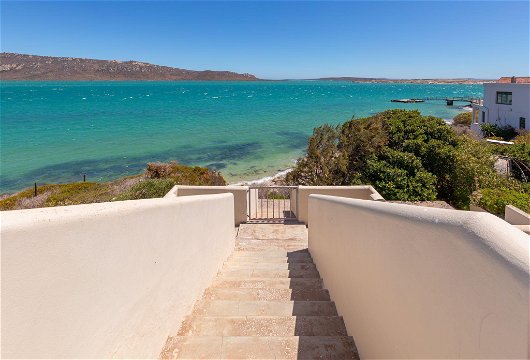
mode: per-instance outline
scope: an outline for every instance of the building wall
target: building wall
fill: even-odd
[[[523,116],[526,120],[526,130],[530,129],[530,84],[493,83],[484,83],[484,98],[483,107],[475,106],[477,110],[486,112],[486,122],[503,126],[509,125],[519,130],[519,118]],[[497,92],[512,92],[512,105],[496,104],[496,98]],[[480,115],[476,122],[481,123]]]
[[[394,358],[408,359],[459,358],[529,358],[529,237],[502,220],[490,214],[420,207],[407,205],[314,195],[309,199],[309,249],[327,288],[345,322],[348,332],[355,340],[361,358],[385,359]]]
[[[1,358],[157,358],[168,336],[176,333],[184,317],[191,311],[193,304],[212,280],[234,247],[234,200],[231,194],[142,200],[1,212],[1,307],[2,313]]]

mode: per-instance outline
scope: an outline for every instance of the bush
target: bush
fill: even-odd
[[[145,199],[154,198],[160,198],[166,195],[171,189],[175,185],[175,181],[170,178],[166,179],[146,179],[134,185],[127,191],[114,199],[118,201],[123,200]]]
[[[495,158],[492,153],[492,148],[486,142],[477,141],[463,135],[459,140],[459,145],[455,152],[455,159],[453,164],[449,173],[448,183],[451,189],[448,194],[447,199],[452,205],[460,209],[468,209],[470,204],[470,197],[476,191],[482,188],[500,186],[504,180],[496,173],[494,168]]]
[[[497,215],[504,218],[505,205],[510,205],[514,206],[526,212],[530,212],[530,194],[520,192],[515,190],[503,188],[492,189],[486,188],[488,189],[483,189],[477,192],[473,195],[473,203],[489,212]]]
[[[501,138],[505,141],[509,141],[513,139],[517,134],[516,130],[512,127],[508,125],[500,127],[496,124],[485,123],[480,125],[481,130],[484,137],[489,138]]]
[[[145,174],[147,178],[153,179],[164,178],[170,176],[174,172],[174,168],[178,166],[178,162],[171,162],[167,163],[159,162],[155,162],[153,163],[148,163],[147,168]]]
[[[453,124],[458,125],[464,125],[469,127],[471,125],[472,121],[472,113],[468,112],[464,112],[457,115],[453,118]]]
[[[404,201],[431,200],[435,200],[437,193],[435,186],[436,182],[436,177],[424,169],[420,161],[415,155],[390,149],[385,149],[379,157],[374,157],[368,161],[367,166],[363,174],[366,183],[370,183],[380,192],[382,196],[388,199]]]
[[[530,131],[524,131],[519,134],[519,135],[515,137],[514,142],[517,144],[523,144],[530,145]]]
[[[145,174],[146,178],[153,179],[160,179],[169,178],[173,179],[176,184],[185,185],[205,185],[214,186],[218,185],[223,186],[227,183],[219,172],[202,167],[192,167],[179,164],[175,161],[167,163],[157,162],[148,164]]]
[[[402,200],[415,201],[441,199],[458,208],[469,209],[471,194],[484,188],[505,188],[524,194],[524,183],[503,177],[496,173],[494,166],[497,151],[510,152],[511,158],[517,158],[520,162],[530,160],[530,145],[523,144],[501,147],[488,144],[465,135],[458,136],[443,120],[429,116],[422,116],[418,111],[391,110],[363,119],[348,121],[337,128],[327,125],[315,129],[313,135],[309,140],[307,154],[298,161],[294,169],[287,177],[287,183],[295,185],[343,185],[372,184],[387,200]],[[499,128],[493,127],[498,132]]]

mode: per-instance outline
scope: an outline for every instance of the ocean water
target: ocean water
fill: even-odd
[[[86,173],[88,180],[103,181],[142,172],[147,162],[176,160],[184,164],[206,166],[219,170],[230,183],[265,177],[292,166],[296,158],[302,155],[313,128],[324,123],[337,124],[355,117],[359,118],[391,108],[418,109],[423,113],[449,119],[461,111],[462,102],[448,107],[443,100],[414,104],[391,103],[390,99],[435,96],[482,96],[482,85],[366,84],[346,82],[311,81],[286,81],[282,82],[0,82],[0,193],[13,191],[32,186],[33,182],[46,183],[77,181]]]

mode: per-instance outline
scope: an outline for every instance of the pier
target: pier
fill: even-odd
[[[411,103],[422,103],[426,101],[446,101],[447,106],[453,106],[454,102],[467,102],[471,104],[480,104],[481,99],[476,97],[466,96],[462,97],[426,97],[422,98],[400,99],[394,99],[390,102]]]

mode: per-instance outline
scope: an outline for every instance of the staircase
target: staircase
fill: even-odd
[[[262,224],[258,225],[241,225],[234,252],[226,262],[215,280],[196,304],[192,313],[183,323],[177,335],[169,338],[160,356],[166,359],[359,359],[353,339],[348,336],[342,317],[338,316],[335,305],[331,300],[328,290],[324,289],[322,280],[307,248],[307,232],[304,225]]]

